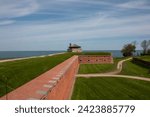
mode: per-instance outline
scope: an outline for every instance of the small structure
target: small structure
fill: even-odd
[[[68,48],[68,52],[82,52],[81,46],[75,44],[71,44],[71,42]]]

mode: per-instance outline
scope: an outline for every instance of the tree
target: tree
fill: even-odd
[[[134,44],[128,44],[124,45],[124,46],[121,51],[124,57],[131,56],[132,56],[135,51],[136,47]]]
[[[141,46],[143,49],[143,53],[144,55],[147,54],[149,46],[150,46],[150,40],[146,40],[148,41],[145,40],[143,42],[142,40]]]

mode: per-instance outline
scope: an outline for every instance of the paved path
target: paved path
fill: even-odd
[[[132,57],[125,59],[118,62],[117,67],[118,68],[114,71],[105,73],[101,73],[101,75],[114,75],[118,74],[122,71],[122,67],[124,62],[132,59]]]
[[[122,78],[135,79],[147,81],[150,81],[150,79],[145,77],[134,76],[126,75],[117,75],[122,71],[122,67],[124,62],[133,59],[131,58],[127,58],[129,59],[125,59],[118,62],[117,66],[117,70],[111,72],[105,73],[90,74],[77,74],[76,77],[83,77],[87,78],[96,77],[118,77]]]
[[[135,79],[139,80],[150,81],[150,78],[140,77],[136,76],[122,75],[113,75],[99,74],[83,74],[85,75],[81,74],[75,75],[78,77],[90,78],[93,77],[114,77],[114,78],[118,77],[122,78]]]

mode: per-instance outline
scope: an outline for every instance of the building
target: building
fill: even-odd
[[[68,48],[68,52],[82,52],[81,46],[75,44],[71,44],[71,42]]]

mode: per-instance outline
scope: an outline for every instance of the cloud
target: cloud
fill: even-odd
[[[18,17],[25,16],[31,14],[32,14],[32,13],[37,11],[39,6],[37,2],[34,0],[0,0],[0,19],[5,19]]]
[[[27,24],[9,27],[9,30],[14,30],[13,32],[9,32],[9,35],[3,35],[3,37],[1,38],[10,39],[11,39],[12,36],[15,40],[22,40],[20,39],[28,40],[32,39],[33,40],[60,40],[66,40],[73,39],[73,38],[77,40],[85,40],[91,38],[99,38],[99,39],[115,37],[136,36],[145,35],[149,34],[150,27],[149,26],[150,15],[142,15],[132,16],[124,18],[120,18],[108,17],[107,16],[103,17],[100,15],[101,16],[96,16],[88,19],[71,21],[64,22],[50,23],[47,21],[42,22],[44,23],[33,24],[32,22]],[[8,31],[7,27],[0,31],[4,33]]]
[[[109,40],[118,39],[124,39],[124,41],[126,37],[130,37],[128,39],[141,37],[145,36],[149,37],[150,36],[149,32],[150,28],[150,14],[146,12],[149,11],[148,5],[148,1],[144,0],[145,1],[136,1],[138,2],[133,1],[123,0],[127,2],[112,2],[101,0],[102,1],[96,0],[49,0],[51,1],[45,0],[28,0],[24,1],[12,0],[14,2],[10,2],[10,0],[6,0],[5,2],[0,2],[0,33],[1,31],[0,40],[0,48],[4,47],[4,45],[6,49],[7,44],[14,43],[14,49],[16,44],[21,43],[20,48],[30,46],[30,48],[35,47],[38,42],[39,49],[41,44],[53,47],[56,49],[54,45],[59,44],[66,42],[76,41],[81,42],[86,42],[89,40],[94,43],[98,40],[111,39]],[[8,25],[12,23],[14,25]],[[21,17],[23,18],[16,18]]]
[[[3,20],[1,21],[0,22],[0,26],[7,25],[9,25],[15,23],[15,20]]]
[[[150,10],[150,3],[148,1],[144,0],[134,0],[132,1],[127,2],[117,5],[117,6],[121,8],[132,9],[145,9]]]

